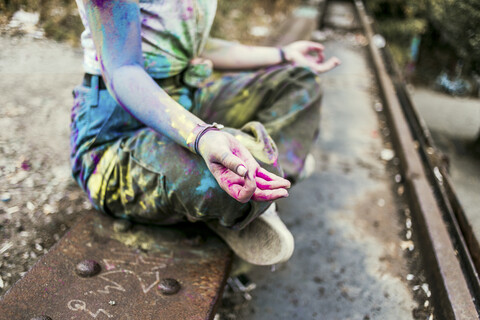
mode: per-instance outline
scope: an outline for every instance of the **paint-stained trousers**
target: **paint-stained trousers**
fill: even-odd
[[[250,201],[244,204],[236,201],[220,188],[201,157],[180,146],[165,136],[147,127],[133,117],[114,100],[108,91],[98,89],[99,77],[93,76],[89,87],[83,85],[75,88],[71,127],[71,161],[73,176],[85,191],[96,208],[113,216],[127,218],[135,221],[159,224],[170,224],[183,221],[217,220],[226,227],[241,229],[264,211],[270,203]],[[317,75],[307,68],[282,65],[256,71],[223,75],[201,88],[191,88],[169,79],[159,82],[165,91],[184,107],[208,123],[215,122],[220,123],[242,143],[247,147],[260,164],[268,170],[294,180],[302,170],[305,158],[318,132],[321,94],[320,81]]]

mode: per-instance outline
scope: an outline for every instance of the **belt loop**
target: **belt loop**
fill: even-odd
[[[90,87],[91,93],[93,100],[91,104],[91,107],[95,108],[98,106],[99,98],[99,76],[97,75],[93,75],[91,78]]]

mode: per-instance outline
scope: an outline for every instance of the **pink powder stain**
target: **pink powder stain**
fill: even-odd
[[[272,181],[272,179],[267,175],[262,172],[263,171],[257,170],[256,175],[261,178],[267,181]]]
[[[23,160],[21,164],[21,168],[26,171],[29,171],[31,169],[31,165],[29,161],[30,160]]]
[[[270,186],[268,184],[264,184],[259,181],[256,182],[258,188],[259,187],[261,189],[268,189]]]

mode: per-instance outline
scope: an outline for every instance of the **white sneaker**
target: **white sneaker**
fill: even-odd
[[[238,231],[229,229],[222,226],[215,222],[206,224],[221,237],[239,257],[252,264],[259,265],[271,265],[287,261],[292,256],[294,249],[294,240],[293,236],[279,217],[276,211],[276,206],[274,202],[264,213],[254,220],[243,229]]]
[[[310,153],[306,156],[305,160],[304,165],[301,172],[300,173],[298,179],[300,181],[304,180],[311,176],[314,173],[315,169],[315,164],[316,162],[314,156]]]

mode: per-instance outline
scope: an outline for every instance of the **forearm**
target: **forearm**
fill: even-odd
[[[185,109],[173,99],[161,88],[152,79],[140,65],[127,65],[115,69],[107,80],[107,84],[111,93],[120,104],[136,118],[154,130],[162,134],[167,136],[182,146],[191,148],[193,141],[192,133],[198,124],[204,124],[203,121]]]
[[[213,38],[210,38],[201,56],[212,61],[215,69],[253,69],[277,64],[281,63],[282,59],[279,49],[274,47],[256,46],[249,46]]]

